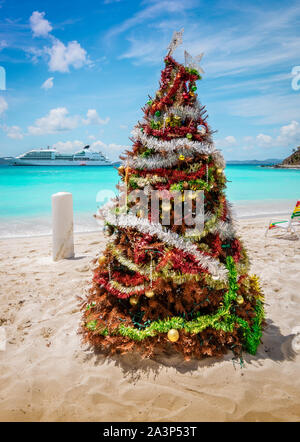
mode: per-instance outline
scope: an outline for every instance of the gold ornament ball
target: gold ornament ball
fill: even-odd
[[[152,298],[155,294],[153,290],[148,290],[145,292],[145,296],[149,298]]]
[[[138,297],[136,296],[131,296],[129,302],[130,300],[130,304],[133,306],[137,305],[138,303]]]
[[[244,298],[240,295],[238,295],[236,299],[236,302],[240,305],[242,305],[244,302]]]
[[[104,256],[100,256],[98,259],[98,263],[101,265],[103,265],[105,263],[106,259],[106,257]]]
[[[179,332],[175,329],[170,329],[167,336],[168,336],[169,341],[173,342],[177,342],[179,338]]]
[[[217,169],[217,173],[221,174],[223,171],[223,169],[219,168]]]

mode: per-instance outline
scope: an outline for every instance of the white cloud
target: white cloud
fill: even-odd
[[[172,34],[172,30],[184,26],[184,45],[193,56],[205,51],[204,68],[210,78],[215,77],[234,74],[255,73],[261,72],[265,75],[267,69],[277,67],[271,72],[279,72],[278,66],[282,67],[281,72],[289,71],[295,62],[295,58],[300,44],[300,37],[296,31],[300,16],[300,9],[299,2],[292,2],[288,5],[282,3],[275,6],[270,4],[263,8],[247,5],[237,6],[236,2],[224,2],[225,6],[219,1],[217,5],[217,9],[220,15],[211,16],[208,21],[206,14],[197,14],[197,20],[185,11],[196,6],[194,1],[156,1],[142,2],[143,8],[135,13],[132,17],[110,30],[106,36],[107,40],[114,36],[123,33],[128,42],[128,46],[120,57],[133,59],[139,63],[159,63]],[[224,12],[224,23],[220,26],[220,18]],[[130,28],[134,28],[132,33],[127,32]],[[156,38],[159,31],[160,39]],[[143,32],[147,26],[147,33]]]
[[[61,41],[52,35],[50,33],[53,29],[49,21],[44,18],[45,12],[34,11],[30,18],[30,26],[34,37],[49,37],[53,46],[46,46],[42,49],[33,47],[29,47],[27,50],[32,56],[32,61],[37,62],[38,58],[47,58],[49,70],[52,72],[58,71],[59,72],[69,72],[71,67],[78,69],[85,65],[92,65],[91,61],[87,55],[86,50],[82,48],[80,44],[76,41],[72,41],[65,44]]]
[[[284,146],[294,144],[298,146],[299,144],[300,146],[300,125],[298,121],[293,120],[290,124],[281,127],[279,136],[277,137],[277,141],[279,145],[283,145]]]
[[[207,56],[205,64],[207,71],[213,73],[217,76],[231,74],[235,72],[255,71],[264,70],[268,67],[281,64],[286,66],[289,60],[295,60],[295,50],[299,45],[299,36],[295,33],[294,28],[299,20],[300,10],[299,5],[293,4],[288,7],[266,8],[263,10],[260,8],[251,8],[251,10],[240,10],[240,24],[235,24],[234,26],[222,27],[217,32],[213,32],[212,26],[208,25],[203,29],[206,34],[204,38],[198,39],[194,37],[195,29],[190,28],[188,38],[188,46],[192,52],[197,53],[199,49],[204,50]],[[200,33],[198,28],[196,33]]]
[[[94,141],[91,145],[91,148],[94,150],[101,150],[102,148],[106,148],[107,145],[100,140],[96,140],[98,141]]]
[[[78,150],[82,148],[88,144],[80,140],[75,140],[71,141],[69,140],[67,141],[60,141],[54,144],[53,143],[53,147],[62,152]],[[107,145],[100,140],[97,140],[90,144],[90,150],[93,151],[98,151],[102,149],[107,147]]]
[[[91,144],[91,149],[97,150],[98,149],[105,149],[103,150],[118,152],[124,150],[125,148],[129,148],[129,146],[126,146],[113,143],[106,144],[100,140],[97,140]]]
[[[66,131],[75,129],[81,125],[103,125],[108,123],[109,117],[104,118],[106,119],[101,119],[95,109],[90,109],[87,111],[86,118],[76,115],[70,116],[67,107],[58,107],[50,110],[46,116],[36,119],[33,125],[28,127],[28,134],[33,135],[40,135],[57,133],[62,131]]]
[[[3,125],[2,127],[4,131],[9,138],[16,139],[22,139],[24,136],[20,127],[18,126],[11,126]]]
[[[45,90],[49,89],[53,87],[53,83],[54,77],[52,77],[48,78],[42,85],[41,88],[45,89]]]
[[[129,149],[129,146],[121,145],[113,143],[106,144],[100,140],[96,140],[90,144],[90,150],[94,152],[98,152],[100,151],[106,155],[112,160],[115,161],[119,159],[119,155],[124,152],[125,149]],[[79,150],[87,144],[82,141],[78,140],[71,141],[59,141],[52,146],[61,152],[68,152],[66,151],[73,152]]]
[[[46,12],[42,12],[34,11],[31,16],[30,19],[30,26],[34,37],[47,37],[50,32],[52,31],[52,27],[48,20],[44,19],[45,13]]]
[[[290,124],[283,126],[279,128],[279,134],[272,136],[268,134],[260,133],[255,136],[244,136],[239,144],[243,150],[251,150],[256,147],[265,148],[285,148],[296,147],[300,145],[300,124],[297,120],[292,120]],[[217,146],[221,148],[226,148],[226,152],[230,152],[226,147],[232,144],[236,144],[237,140],[233,137],[229,136],[224,139],[216,141]],[[232,137],[232,143],[229,142]]]
[[[122,152],[123,151],[130,148],[130,146],[116,144],[114,143],[110,143],[106,145],[103,146],[108,149],[108,151]]]
[[[243,117],[247,118],[251,117],[255,118],[253,123],[262,125],[269,124],[283,124],[294,119],[300,118],[299,94],[295,93],[290,95],[286,94],[271,93],[269,94],[258,95],[234,100],[230,100],[216,103],[213,105],[217,106],[225,112],[235,116]]]
[[[233,136],[229,136],[225,137],[225,139],[226,143],[231,144],[236,144],[236,138]]]
[[[116,161],[119,160],[119,157],[125,150],[130,148],[129,146],[112,143],[106,144],[101,141],[102,140],[97,140],[91,144],[91,149],[95,151],[99,151],[99,150],[108,156],[112,161]]]
[[[53,147],[57,149],[58,151],[63,152],[71,151],[72,152],[76,150],[79,150],[85,146],[85,145],[82,141],[76,140],[72,141],[65,141],[67,142],[60,141],[54,144],[53,143]]]
[[[300,125],[298,121],[294,120],[289,124],[282,126],[279,130],[279,135],[273,137],[269,135],[263,134],[258,134],[256,137],[256,141],[258,146],[266,148],[276,147],[280,147],[287,148],[292,146],[296,146],[300,145]]]
[[[184,2],[180,0],[154,0],[143,9],[135,13],[133,16],[109,30],[106,38],[109,39],[126,31],[137,25],[141,24],[149,20],[154,19],[164,14],[173,14],[171,13],[179,14],[183,12],[187,9],[191,9],[194,5],[194,1],[186,0]]]
[[[218,139],[216,140],[216,144],[218,148],[222,148],[231,147],[231,146],[236,144],[237,142],[236,138],[235,137],[230,135],[231,136],[227,136],[223,139]]]
[[[282,126],[280,130],[280,135],[282,136],[286,136],[291,137],[298,136],[299,138],[300,131],[300,127],[299,122],[293,120],[289,125],[283,126]]]
[[[56,133],[62,131],[70,130],[74,129],[79,126],[80,116],[69,116],[67,108],[63,107],[61,108],[57,108],[51,109],[47,115],[36,120],[33,126],[29,126],[28,129],[29,134],[34,135],[39,135]]]
[[[0,116],[8,109],[8,105],[6,101],[3,97],[0,96]]]
[[[90,65],[91,63],[87,55],[86,50],[82,48],[80,44],[76,41],[71,41],[66,45],[58,39],[54,39],[52,47],[45,48],[45,51],[50,57],[48,65],[50,71],[69,72],[70,67],[77,69],[85,65]]]
[[[272,144],[273,140],[271,136],[264,134],[261,133],[256,136],[256,140],[258,145],[264,147],[273,145]]]
[[[260,91],[266,93],[265,91],[270,90],[274,90],[275,87],[278,88],[280,84],[287,84],[287,82],[291,82],[293,77],[291,73],[282,73],[273,75],[271,74],[265,77],[256,77],[255,79],[246,81],[235,78],[233,83],[229,83],[227,82],[224,84],[220,82],[220,86],[214,87],[214,93],[215,91],[219,97],[220,93],[226,94],[234,92],[240,89],[243,94],[245,93],[245,90],[250,91]]]
[[[103,125],[108,123],[110,119],[109,117],[104,118],[106,119],[101,119],[95,109],[89,109],[87,113],[87,118],[82,120],[83,122],[83,124],[88,125],[92,124],[95,125]]]
[[[137,64],[146,62],[151,63],[155,63],[161,60],[162,56],[161,52],[162,46],[161,42],[158,43],[155,38],[150,39],[146,37],[139,38],[133,37],[135,36],[131,36],[127,39],[130,44],[130,48],[125,52],[118,57],[121,59],[136,59]],[[164,46],[167,46],[167,41],[166,41]]]

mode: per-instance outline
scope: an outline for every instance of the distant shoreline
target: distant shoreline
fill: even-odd
[[[13,240],[20,239],[24,239],[34,237],[47,237],[51,236],[52,229],[51,222],[51,213],[34,216],[12,216],[4,217],[0,216],[0,242],[5,239],[9,239]],[[258,200],[230,200],[234,219],[238,222],[245,219],[257,219],[266,218],[270,219],[276,217],[280,218],[289,216],[295,204],[295,198],[277,199],[272,200],[268,199]],[[98,232],[101,236],[101,227],[97,224],[93,215],[94,211],[81,212],[83,213],[74,212],[74,235],[80,235]]]
[[[278,164],[280,165],[260,165],[260,167],[268,168],[279,169],[285,169],[300,170],[300,165],[282,165]]]

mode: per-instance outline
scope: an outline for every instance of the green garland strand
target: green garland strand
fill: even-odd
[[[254,309],[256,314],[253,320],[252,329],[246,321],[230,312],[232,305],[236,298],[238,289],[237,278],[237,272],[233,258],[230,255],[226,260],[226,266],[229,272],[228,281],[229,285],[229,289],[225,294],[223,300],[223,304],[214,315],[207,315],[199,316],[195,319],[188,321],[181,317],[174,317],[163,320],[154,321],[148,326],[143,329],[139,329],[121,324],[120,326],[111,332],[111,335],[120,335],[137,341],[141,341],[147,338],[152,337],[160,333],[166,333],[171,329],[183,330],[188,333],[195,334],[201,333],[205,329],[209,327],[226,332],[233,332],[236,323],[242,330],[245,342],[244,345],[247,351],[251,354],[255,354],[262,335],[262,330],[261,326],[264,316],[263,303],[258,298]],[[106,336],[110,333],[107,328],[98,328],[97,319],[86,323],[86,328],[100,335]]]

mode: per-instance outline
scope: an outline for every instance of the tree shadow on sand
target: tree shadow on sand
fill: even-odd
[[[282,335],[279,328],[274,324],[272,320],[268,319],[263,334],[262,342],[259,347],[256,355],[251,355],[244,352],[241,358],[236,358],[232,352],[229,352],[222,357],[218,358],[214,357],[208,357],[200,360],[194,359],[186,361],[181,354],[175,353],[172,349],[163,353],[158,354],[150,359],[141,357],[138,353],[131,353],[123,355],[105,356],[101,351],[88,347],[86,354],[86,359],[94,359],[95,365],[101,365],[105,363],[109,360],[114,362],[116,366],[120,367],[124,376],[132,382],[136,382],[141,378],[147,376],[157,376],[162,368],[174,368],[179,374],[193,373],[200,369],[214,366],[225,361],[232,362],[237,368],[246,368],[249,363],[258,366],[263,366],[265,360],[270,360],[279,363],[285,361],[293,361],[298,353],[293,352],[292,341],[296,334],[291,334],[286,336]]]

